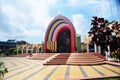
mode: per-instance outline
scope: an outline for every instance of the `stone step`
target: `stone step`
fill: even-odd
[[[18,54],[13,57],[26,57],[30,54],[26,53],[22,53],[24,54]]]
[[[103,64],[104,63],[104,59],[101,57],[97,56],[97,53],[95,56],[93,52],[93,54],[87,53],[83,53],[81,54],[77,53],[73,53],[71,54],[60,54],[51,59],[50,61],[46,62],[47,63],[43,65],[50,65],[54,64],[52,65],[58,64],[62,64],[62,65],[66,64],[77,65],[88,65],[86,64],[91,65],[95,64],[93,65],[98,64]]]
[[[85,63],[96,62],[103,62],[101,61],[69,61],[66,63],[74,63],[72,62],[77,63]]]
[[[48,59],[47,58],[52,56],[53,55],[55,54],[45,53],[47,54],[42,53],[41,55],[41,53],[38,53],[34,54],[31,58],[31,59],[42,60]]]
[[[104,62],[98,62],[94,63],[67,63],[67,65],[95,65],[104,64]]]

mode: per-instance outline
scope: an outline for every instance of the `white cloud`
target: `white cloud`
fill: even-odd
[[[31,10],[32,10],[31,13],[32,19],[33,17],[34,25],[36,26],[40,25],[46,27],[47,27],[48,23],[51,19],[50,15],[49,17],[49,13],[48,6],[44,3],[38,2],[34,4]]]
[[[73,16],[72,14],[72,19],[74,27],[75,27],[77,35],[78,34],[80,34],[81,38],[81,41],[85,41],[83,40],[85,35],[86,35],[86,27],[87,29],[86,22],[87,24],[85,17],[81,14],[74,14]]]
[[[44,35],[47,27],[54,15],[54,14],[58,13],[62,13],[64,15],[71,16],[72,14],[73,23],[75,27],[75,28],[79,34],[84,34],[85,32],[86,26],[85,26],[88,21],[87,21],[88,19],[91,20],[87,17],[91,17],[91,16],[96,14],[96,10],[100,8],[101,6],[102,15],[105,15],[102,17],[109,17],[111,16],[109,0],[84,0],[86,1],[80,0],[67,0],[67,2],[63,0],[64,1],[52,0],[0,0],[0,35],[1,33],[0,39],[4,39],[5,40],[11,38],[21,39],[21,40],[23,39],[29,42],[31,42],[31,38],[34,42],[36,40],[40,40],[39,42],[42,40],[44,40]],[[80,14],[76,14],[79,12],[83,14],[84,13],[85,13],[84,16]],[[87,24],[87,28],[88,26],[90,24]],[[85,18],[86,16],[87,20]],[[100,16],[100,11],[99,14]],[[113,9],[115,9],[114,7]],[[70,16],[69,18],[71,18]],[[89,14],[90,13],[92,14]]]
[[[83,15],[81,14],[76,14],[72,16],[73,24],[78,34],[82,35],[85,34],[85,30],[86,26],[85,27],[86,21]]]
[[[47,0],[17,0],[17,2],[13,1],[14,2],[8,2],[3,0],[2,2],[1,0],[1,10],[4,17],[5,18],[1,20],[2,22],[2,24],[6,24],[7,26],[4,26],[0,25],[3,27],[7,27],[3,29],[7,29],[8,26],[11,28],[9,28],[10,33],[8,34],[5,31],[1,33],[0,31],[1,36],[5,37],[1,39],[6,39],[7,37],[7,39],[15,37],[14,38],[18,37],[16,38],[21,39],[22,39],[22,38],[26,40],[28,39],[34,39],[34,37],[43,38],[42,40],[44,40],[44,37],[45,31],[52,18],[49,14],[50,10],[50,7],[54,6],[57,0],[49,0],[51,1]],[[10,35],[11,36],[8,36],[6,35]],[[27,40],[29,41],[31,40]],[[3,34],[5,35],[2,35]]]

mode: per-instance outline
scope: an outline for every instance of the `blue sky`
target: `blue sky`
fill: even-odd
[[[74,26],[76,30],[77,34],[80,34],[83,42],[84,39],[85,34],[86,35],[90,28],[91,27],[90,22],[92,18],[92,16],[96,16],[103,17],[109,21],[115,20],[119,20],[120,18],[120,8],[119,4],[120,2],[115,0],[74,0],[0,0],[0,41],[5,41],[9,39],[24,40],[30,43],[40,43],[45,40],[44,39],[45,32],[47,28],[48,25],[53,18],[59,14],[60,14],[67,17],[69,19],[70,19]],[[118,4],[115,3],[117,2]]]

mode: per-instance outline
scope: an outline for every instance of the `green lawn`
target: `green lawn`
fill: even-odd
[[[113,77],[111,78],[103,78],[91,79],[87,79],[90,80],[120,80],[120,77]]]

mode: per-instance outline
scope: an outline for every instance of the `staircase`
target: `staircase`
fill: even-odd
[[[28,53],[24,53],[22,54],[18,54],[13,57],[25,57],[29,55]]]
[[[44,64],[45,65],[66,65],[64,64],[73,65],[92,65],[103,64],[105,60],[103,57],[97,56],[100,54],[96,55],[98,54],[94,55],[96,54],[86,53],[71,53],[73,54],[64,53],[60,54],[62,53],[59,54],[52,58],[49,59],[51,60],[47,60]]]
[[[33,53],[31,57],[28,56],[27,58],[33,59],[36,60],[44,60],[53,55],[55,54],[53,53],[34,53],[34,55]]]
[[[101,58],[92,54],[88,53],[82,53],[84,54],[78,53],[74,53],[76,54],[71,54],[69,58],[68,59],[66,64],[75,65],[90,65],[103,64],[104,63],[104,59]]]
[[[89,52],[89,53],[101,58],[105,60],[106,61],[105,55],[104,57],[102,54],[95,52]]]
[[[70,55],[70,53],[57,53],[58,55],[53,58],[52,59],[47,61],[47,62],[44,63],[44,65],[62,65],[66,64],[67,61]]]

